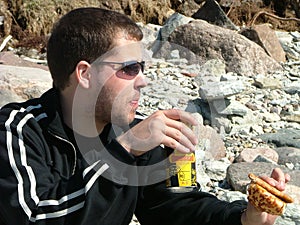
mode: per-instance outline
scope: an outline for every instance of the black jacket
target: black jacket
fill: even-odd
[[[163,162],[166,156],[164,149],[160,146],[139,157],[135,157],[127,152],[115,139],[118,129],[109,124],[98,138],[86,138],[76,134],[64,125],[60,110],[58,93],[55,89],[51,89],[39,98],[30,100],[23,103],[10,103],[0,110],[0,220],[7,225],[43,224],[64,225],[87,225],[91,224],[112,225],[126,225],[130,223],[133,213],[135,213],[142,225],[219,225],[240,225],[240,218],[241,212],[246,206],[245,201],[238,201],[231,203],[224,202],[209,194],[199,191],[182,194],[171,193],[165,187]],[[138,122],[137,119],[132,125]]]

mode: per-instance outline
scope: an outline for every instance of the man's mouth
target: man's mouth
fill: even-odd
[[[131,106],[134,107],[138,107],[139,101],[140,100],[132,100],[130,103]]]
[[[133,108],[137,108],[139,104],[139,96],[134,96],[130,102],[130,104]]]

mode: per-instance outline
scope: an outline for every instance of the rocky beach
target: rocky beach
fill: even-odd
[[[269,27],[262,29],[269,31],[267,35],[260,34],[260,27],[253,27],[261,43],[250,39],[244,34],[246,27],[230,28],[211,24],[206,21],[175,13],[162,25],[138,23],[144,32],[145,57],[147,64],[145,75],[148,81],[148,86],[142,89],[139,111],[147,116],[156,110],[174,108],[179,108],[193,113],[201,125],[198,131],[200,141],[197,147],[197,180],[202,190],[217,196],[221,199],[232,201],[239,199],[247,199],[246,188],[249,182],[248,173],[252,172],[258,175],[269,175],[273,168],[279,167],[291,175],[291,180],[287,186],[286,192],[294,198],[294,203],[288,204],[285,213],[277,220],[276,225],[300,225],[300,33],[296,31],[276,31]],[[38,96],[52,86],[51,77],[46,66],[45,55],[34,49],[8,48],[0,53],[0,107],[11,101],[21,101]],[[130,225],[139,224],[135,217]]]

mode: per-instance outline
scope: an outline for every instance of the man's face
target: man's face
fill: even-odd
[[[140,68],[140,64],[134,64],[127,70],[120,70],[123,65],[110,63],[111,62],[116,62],[120,63],[136,61],[141,63],[142,59],[142,52],[141,43],[136,41],[123,38],[118,38],[115,43],[115,48],[103,57],[95,61],[92,65],[97,68],[97,76],[93,76],[93,88],[98,97],[96,101],[95,110],[95,115],[96,123],[110,123],[120,126],[125,126],[132,122],[134,118],[140,96],[140,89],[146,86],[145,78]]]

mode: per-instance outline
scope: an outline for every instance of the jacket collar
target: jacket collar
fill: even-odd
[[[41,96],[40,100],[43,107],[44,108],[48,118],[40,125],[42,126],[52,133],[57,135],[63,138],[68,139],[68,138],[64,129],[64,123],[60,102],[59,91],[55,88],[51,88]]]

